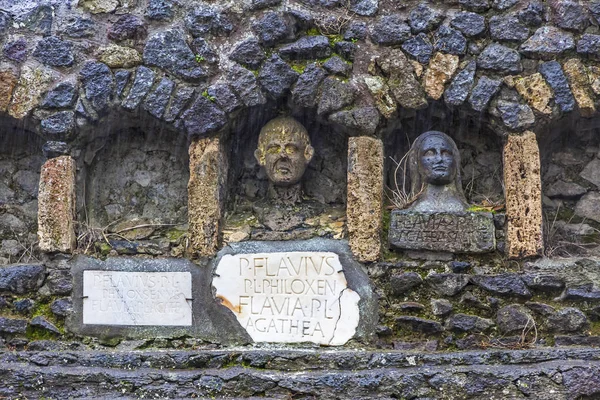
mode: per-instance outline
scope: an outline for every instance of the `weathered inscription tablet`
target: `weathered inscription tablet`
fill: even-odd
[[[487,213],[463,212],[448,213],[438,212],[421,212],[397,210],[392,212],[389,234],[389,243],[392,248],[415,250],[425,250],[464,253],[480,253],[493,251],[495,247],[495,229],[491,214]]]
[[[217,267],[213,285],[216,289],[216,295],[224,305],[234,312],[239,321],[255,342],[312,342],[320,344],[341,345],[348,341],[354,334],[359,321],[358,294],[347,287],[347,283],[338,255],[331,252],[283,252],[275,253],[240,254],[223,256]]]
[[[187,272],[139,272],[87,270],[83,272],[83,324],[116,325],[139,325],[188,326],[192,325],[192,310],[191,306],[192,292],[191,274]]]

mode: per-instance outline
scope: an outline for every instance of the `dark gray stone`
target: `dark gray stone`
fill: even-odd
[[[419,5],[410,11],[409,18],[409,24],[413,33],[428,32],[438,27],[442,23],[444,16],[441,12],[431,7],[426,3],[420,3]]]
[[[99,62],[90,61],[85,63],[79,74],[85,91],[86,97],[94,109],[98,111],[103,111],[107,108],[112,96],[115,83],[114,78],[110,69],[107,65]]]
[[[62,335],[59,329],[54,325],[48,321],[42,316],[35,316],[29,323],[32,327],[41,329],[47,332],[58,335]]]
[[[354,43],[345,41],[339,41],[334,44],[334,52],[338,54],[347,60],[353,62],[355,58],[355,54],[358,46]]]
[[[25,333],[27,328],[28,322],[27,320],[23,319],[12,318],[8,318],[0,317],[0,333],[14,334]]]
[[[40,107],[45,108],[69,108],[73,107],[76,102],[77,98],[77,94],[75,86],[69,82],[63,82],[47,93],[40,105]]]
[[[552,10],[552,17],[553,21],[558,27],[578,32],[582,32],[589,26],[589,17],[585,9],[578,1],[566,0],[556,0],[549,3]]]
[[[122,97],[124,93],[123,92],[126,86],[129,82],[129,80],[131,76],[131,71],[129,70],[119,70],[114,73],[116,90],[116,96],[121,97]]]
[[[13,302],[13,307],[16,312],[22,314],[26,314],[30,312],[33,308],[35,304],[34,300],[28,299],[22,299]]]
[[[4,36],[10,27],[11,19],[10,15],[6,12],[4,11],[0,11],[0,36]]]
[[[492,275],[475,275],[471,276],[471,282],[483,289],[493,294],[503,296],[510,296],[530,299],[532,295],[525,285],[522,279],[517,274],[505,273],[506,274]]]
[[[588,5],[588,8],[590,13],[597,24],[600,24],[600,1],[590,1]]]
[[[519,19],[526,24],[532,27],[538,27],[544,22],[545,18],[545,12],[544,5],[539,1],[532,1],[522,10],[517,14]]]
[[[196,82],[206,77],[206,73],[202,67],[198,65],[195,56],[185,41],[181,31],[173,29],[157,33],[151,36],[146,43],[143,54],[144,63],[149,66],[156,66],[166,70],[185,80]]]
[[[585,194],[588,190],[582,186],[573,182],[566,182],[562,180],[558,180],[551,185],[544,193],[547,196],[551,198],[555,197],[568,198],[578,198]]]
[[[184,126],[188,136],[205,136],[210,133],[217,131],[227,123],[227,118],[224,112],[220,109],[210,100],[203,96],[198,96],[192,106],[184,112],[180,118]]]
[[[312,63],[307,66],[302,75],[301,74],[292,90],[292,97],[295,104],[305,107],[311,108],[317,105],[318,90],[322,82],[327,75],[325,71],[315,63]]]
[[[348,9],[352,12],[362,16],[374,16],[378,10],[379,0],[350,0]]]
[[[343,36],[344,40],[362,40],[366,39],[368,32],[366,23],[362,21],[350,21],[345,31]]]
[[[251,69],[258,69],[262,63],[266,58],[266,56],[259,44],[258,40],[254,38],[250,38],[245,40],[236,46],[229,56],[230,59],[243,65]]]
[[[518,19],[516,15],[509,15],[507,16],[494,16],[490,18],[489,23],[490,31],[492,39],[497,40],[514,41],[519,43],[529,38],[529,28]]]
[[[537,30],[530,38],[521,45],[520,50],[524,55],[534,58],[540,58],[546,60],[554,59],[566,51],[575,48],[575,43],[572,34],[561,30],[552,26],[543,26]]]
[[[146,98],[143,105],[144,109],[157,118],[162,118],[167,107],[172,93],[175,86],[174,82],[167,78],[163,78],[156,87]]]
[[[460,314],[455,314],[448,318],[445,325],[446,329],[452,332],[459,333],[475,333],[484,332],[494,326],[494,324],[491,320],[472,315],[463,314],[459,313]]]
[[[15,18],[16,22],[22,23],[28,30],[38,35],[47,36],[51,34],[54,12],[54,10],[52,6],[48,4],[42,4],[36,6],[27,13],[21,16]]]
[[[575,100],[561,66],[557,61],[551,61],[543,63],[539,67],[539,71],[551,87],[554,94],[555,102],[559,105],[561,112],[568,112],[573,111],[575,104]]]
[[[273,99],[278,99],[288,92],[292,85],[295,83],[299,76],[299,74],[295,71],[275,53],[263,65],[259,72],[258,79],[261,85],[269,96],[270,95]]]
[[[379,111],[374,107],[360,107],[358,108],[354,108],[350,110],[345,110],[334,113],[329,116],[329,121],[338,124],[347,128],[350,133],[355,134],[359,133],[362,134],[371,135],[375,133],[380,119]]]
[[[222,83],[210,86],[207,90],[208,95],[212,97],[217,105],[224,111],[228,113],[232,112],[242,106],[242,104],[235,94],[234,94],[229,85]]]
[[[471,269],[471,263],[466,261],[450,261],[449,265],[451,269],[454,273],[465,273]]]
[[[510,8],[517,4],[520,0],[492,0],[492,7],[497,10],[505,10]]]
[[[542,316],[548,316],[555,313],[556,310],[551,306],[543,303],[535,302],[530,302],[530,301],[525,303],[525,306],[530,310],[536,314]]]
[[[496,323],[501,333],[506,334],[520,334],[529,329],[533,329],[535,325],[535,321],[533,317],[523,305],[517,304],[513,304],[504,307],[497,311]]]
[[[51,295],[67,295],[71,294],[73,287],[72,276],[70,270],[51,270],[48,275],[45,285],[48,289]]]
[[[485,22],[485,17],[476,13],[470,12],[458,12],[455,16],[450,23],[451,26],[457,29],[464,35],[468,37],[475,37],[485,32],[486,27]]]
[[[268,12],[255,22],[252,25],[252,29],[256,35],[260,43],[266,46],[272,47],[273,46],[284,41],[293,40],[295,35],[294,29],[292,23],[286,17],[281,14],[273,12]]]
[[[463,290],[469,282],[469,275],[449,273],[434,273],[427,276],[426,281],[433,291],[439,296],[454,296]]]
[[[194,88],[185,86],[179,85],[176,90],[173,96],[169,107],[164,116],[164,120],[168,122],[173,122],[181,113],[187,106],[190,102],[194,95]]]
[[[470,11],[478,12],[482,12],[487,11],[490,7],[490,5],[489,0],[459,0],[459,4],[463,7]]]
[[[577,44],[577,51],[578,53],[589,57],[596,60],[600,60],[600,35],[588,34],[583,34]]]
[[[172,19],[174,15],[174,0],[148,0],[146,11],[146,16],[152,20],[167,21]]]
[[[392,292],[393,296],[403,296],[407,294],[414,288],[421,285],[423,282],[423,280],[419,274],[415,272],[405,272],[407,273],[396,274],[392,275],[390,279],[390,285]]]
[[[55,113],[41,121],[41,125],[42,131],[47,137],[62,140],[66,139],[73,131],[75,124],[75,117],[73,111],[62,111]]]
[[[448,315],[453,311],[453,306],[451,302],[446,299],[431,299],[431,309],[434,316],[444,317]]]
[[[476,69],[476,61],[470,61],[465,68],[456,75],[444,93],[444,99],[447,105],[458,106],[463,104],[466,100],[474,84],[474,80]]]
[[[546,291],[558,291],[563,289],[565,285],[564,280],[559,276],[554,275],[550,274],[540,273],[530,273],[522,275],[522,278],[525,284],[530,288],[535,290]]]
[[[10,60],[15,61],[19,63],[24,62],[27,58],[27,41],[23,38],[18,38],[20,39],[6,43],[3,48],[3,52],[4,56]]]
[[[127,110],[131,111],[137,108],[148,93],[154,82],[155,75],[154,71],[149,68],[142,66],[137,68],[133,84],[128,94],[121,104],[121,106]]]
[[[463,55],[466,53],[467,41],[463,35],[459,31],[448,26],[443,25],[436,31],[434,39],[434,46],[436,50],[455,55]]]
[[[52,313],[58,317],[64,318],[68,316],[73,310],[73,304],[71,298],[63,298],[55,300],[51,305],[50,309]]]
[[[421,33],[416,36],[404,42],[401,46],[404,51],[410,55],[415,58],[421,63],[428,64],[433,52],[433,47],[428,38],[426,34]]]
[[[338,56],[332,56],[323,64],[323,68],[332,74],[344,76],[349,77],[352,71],[352,65],[346,62]]]
[[[419,313],[423,311],[425,307],[425,306],[419,303],[415,302],[404,302],[399,304],[399,307],[401,312],[414,313]]]
[[[219,63],[219,56],[217,53],[209,43],[208,41],[203,38],[195,38],[192,43],[192,48],[194,52],[197,61],[201,63],[214,64]]]
[[[406,250],[426,250],[440,252],[473,253],[483,253],[495,250],[495,231],[491,214],[481,213],[453,212],[418,212],[407,210],[392,210],[388,239],[389,247]]]
[[[281,0],[252,0],[250,4],[250,10],[254,10],[253,11],[262,9],[276,6],[280,4],[281,4]]]
[[[125,14],[118,19],[109,29],[107,35],[110,40],[121,41],[130,39],[135,40],[142,40],[146,38],[147,32],[144,21],[137,16],[130,14]]]
[[[48,141],[42,146],[42,151],[44,155],[47,159],[58,157],[64,155],[68,155],[70,151],[68,144],[64,142],[56,141]]]
[[[329,57],[331,54],[331,48],[329,43],[329,39],[325,36],[304,36],[295,42],[284,46],[279,49],[279,53],[283,58],[291,60],[306,60]]]
[[[407,40],[411,37],[411,28],[398,13],[391,15],[387,15],[379,17],[371,29],[371,38],[374,43],[381,45],[393,45],[400,44]]]
[[[597,368],[591,369],[580,367],[576,367],[565,371],[562,374],[564,384],[567,388],[572,399],[593,399],[600,395],[600,369]]]
[[[596,301],[600,301],[600,290],[596,289],[591,284],[578,287],[568,288],[565,290],[561,297],[562,300],[581,301],[588,301],[592,302]]]
[[[483,75],[478,81],[476,85],[473,89],[469,98],[469,102],[471,106],[475,111],[482,112],[486,109],[489,103],[499,90],[502,83],[502,81],[498,80],[494,80],[489,78]]]
[[[412,316],[401,316],[396,318],[396,327],[399,329],[403,329],[408,330],[414,332],[425,334],[438,334],[443,331],[443,327],[439,322],[416,317]]]
[[[586,315],[580,310],[573,307],[568,307],[560,310],[548,317],[548,327],[551,331],[563,333],[577,332],[586,328],[589,324]]]
[[[211,34],[215,36],[228,36],[233,29],[233,25],[226,15],[216,8],[205,4],[200,4],[193,7],[188,13],[185,19],[186,27],[191,34],[195,37],[202,37],[208,34]]]
[[[512,130],[522,130],[531,127],[535,122],[535,117],[532,110],[528,105],[510,101],[499,100],[496,107],[500,115],[504,125]]]
[[[322,92],[317,111],[318,115],[325,115],[343,108],[352,104],[355,97],[355,89],[348,83],[344,82],[332,77],[327,77],[322,84]]]
[[[84,38],[88,38],[92,37],[96,35],[96,27],[95,23],[92,19],[76,17],[69,21],[63,30],[64,34],[69,37],[79,39]]]
[[[491,70],[506,74],[513,74],[521,72],[523,68],[521,64],[521,58],[518,52],[512,49],[497,43],[493,43],[488,45],[477,58],[477,67],[479,68]]]
[[[238,65],[234,65],[229,72],[229,81],[232,88],[237,95],[247,107],[251,107],[266,103],[266,99],[259,86],[255,75],[250,71]]]
[[[65,67],[72,66],[74,62],[74,57],[71,42],[62,40],[55,36],[49,36],[51,37],[44,38],[39,41],[33,53],[33,55],[36,59],[44,64],[55,67]]]

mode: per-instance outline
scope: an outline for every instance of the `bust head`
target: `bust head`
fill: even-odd
[[[444,133],[437,131],[429,131],[420,135],[415,141],[409,150],[408,165],[411,183],[411,190],[414,195],[419,194],[411,208],[418,208],[420,203],[424,203],[429,207],[434,207],[433,211],[455,211],[466,208],[466,201],[463,193],[460,172],[460,154],[454,140]]]
[[[314,150],[310,143],[307,131],[298,121],[291,117],[278,117],[268,122],[261,130],[258,142],[258,147],[254,154],[260,166],[264,166],[268,177],[271,183],[276,186],[291,186],[299,183],[305,171],[306,167],[314,155]]]

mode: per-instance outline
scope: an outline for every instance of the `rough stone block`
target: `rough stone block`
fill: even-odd
[[[579,108],[581,115],[585,117],[591,117],[596,111],[594,103],[594,98],[587,71],[581,60],[577,59],[570,59],[564,63],[563,68],[569,82],[571,89]]]
[[[190,170],[190,179],[188,185],[188,211],[191,252],[204,256],[209,256],[215,253],[218,249],[222,215],[224,206],[225,186],[228,168],[228,161],[218,138],[204,138],[192,141],[189,148]]]
[[[8,69],[6,70],[0,71],[0,111],[5,112],[7,109],[10,102],[13,90],[17,83],[17,78],[15,74],[12,70]]]
[[[8,109],[9,114],[16,119],[21,119],[27,115],[30,111],[38,105],[41,95],[46,89],[50,83],[52,78],[52,74],[49,70],[42,68],[34,68],[26,65],[21,71],[21,75],[12,96],[12,99]]]
[[[380,256],[383,203],[383,145],[380,139],[364,137],[349,137],[348,155],[347,223],[350,247],[358,259],[362,261],[376,261]]]
[[[543,250],[542,227],[542,211],[540,165],[539,150],[535,134],[529,130],[522,135],[509,135],[504,148],[504,175],[506,210],[507,223],[506,242],[506,253],[511,258],[521,258],[541,255]]]
[[[435,100],[439,100],[443,94],[445,85],[457,70],[459,62],[459,57],[455,55],[438,52],[434,55],[424,76],[424,86],[428,96]]]
[[[75,161],[69,156],[61,156],[46,161],[42,167],[40,177],[38,204],[38,230],[39,246],[42,251],[49,252],[72,252],[76,246],[76,236],[74,227],[75,209]]]

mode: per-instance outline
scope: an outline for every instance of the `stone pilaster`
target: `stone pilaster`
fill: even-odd
[[[375,261],[380,257],[383,207],[383,165],[384,159],[382,142],[378,139],[363,136],[349,138],[348,147],[348,168],[347,209],[347,224],[350,246],[353,253],[360,261]]]
[[[535,134],[529,130],[520,135],[509,135],[503,151],[505,195],[507,224],[506,241],[506,253],[509,258],[522,258],[541,255],[543,251],[541,185],[539,150]]]
[[[194,254],[202,256],[211,256],[217,252],[219,244],[222,218],[224,209],[225,187],[227,179],[228,164],[227,158],[218,138],[203,138],[193,140],[189,148],[190,177],[188,185],[188,212],[190,243],[190,251]]]
[[[74,226],[75,216],[75,162],[71,156],[62,156],[50,159],[43,164],[40,176],[38,200],[38,236],[40,249],[45,252],[72,252],[76,246],[76,235]]]

